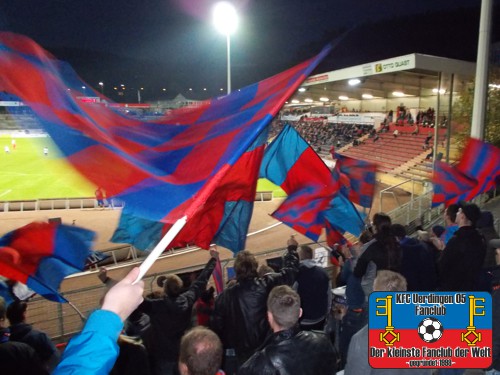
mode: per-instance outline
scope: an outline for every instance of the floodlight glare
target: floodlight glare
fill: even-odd
[[[233,34],[236,30],[238,25],[238,16],[236,10],[232,4],[228,2],[220,2],[214,5],[213,12],[213,18],[214,24],[218,31],[225,35],[229,35]]]
[[[337,98],[340,100],[345,100],[343,101],[348,100],[349,100],[349,97],[347,96],[342,95]]]
[[[439,89],[438,91],[438,88],[434,88],[433,90],[432,88],[432,92],[435,94],[437,94],[439,91],[439,94],[445,94],[446,92],[446,90],[444,89]]]
[[[307,90],[305,89],[307,88],[301,87],[297,90],[300,92],[304,92]]]
[[[321,97],[318,99],[322,102],[328,102],[329,100],[329,98],[325,97]]]
[[[373,99],[373,95],[365,93],[366,94],[362,94],[362,98],[365,99]]]
[[[354,86],[360,84],[361,82],[361,80],[356,78],[357,79],[350,79],[348,82],[348,83],[350,86]]]
[[[290,102],[293,104],[298,104],[301,102],[299,101],[300,100],[294,99]]]
[[[313,101],[313,100],[309,98],[306,98],[305,100],[304,98],[304,102],[308,103],[312,103]]]
[[[402,92],[398,91],[394,91],[393,93],[392,91],[392,95],[398,97],[402,97],[407,96]]]

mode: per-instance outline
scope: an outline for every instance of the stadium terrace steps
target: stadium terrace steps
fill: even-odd
[[[430,150],[424,150],[423,147],[426,136],[425,134],[413,135],[401,134],[396,138],[390,133],[379,133],[379,139],[374,142],[372,138],[367,139],[358,146],[351,146],[340,153],[358,159],[374,162],[379,165],[379,171],[395,173],[398,168],[401,167],[415,158],[424,154],[428,154]]]

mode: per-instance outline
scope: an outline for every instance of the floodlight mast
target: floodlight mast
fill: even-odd
[[[231,92],[231,71],[230,48],[230,35],[236,31],[238,24],[238,16],[236,10],[232,4],[228,2],[223,1],[223,2],[216,3],[213,9],[213,18],[214,24],[217,30],[226,36],[227,48],[227,93],[230,94]]]

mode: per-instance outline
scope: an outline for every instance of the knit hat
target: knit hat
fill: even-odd
[[[459,203],[459,207],[460,207],[463,213],[470,222],[471,220],[471,222],[474,227],[481,216],[481,211],[479,207],[476,204],[464,202],[463,201]]]
[[[436,237],[441,237],[441,235],[445,232],[445,228],[444,227],[440,225],[435,225],[437,226],[432,227],[432,231]]]

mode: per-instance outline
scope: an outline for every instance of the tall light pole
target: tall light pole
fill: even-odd
[[[228,2],[223,1],[223,2],[216,3],[213,9],[213,19],[215,27],[223,34],[226,35],[227,45],[227,93],[230,94],[231,92],[231,76],[230,53],[230,35],[235,32],[238,24],[238,16],[236,10],[232,4]]]

